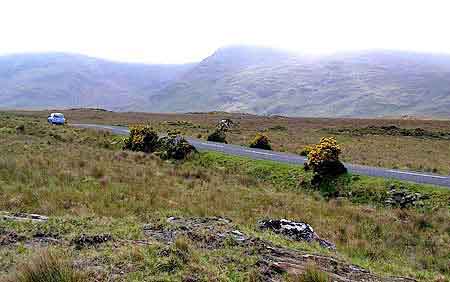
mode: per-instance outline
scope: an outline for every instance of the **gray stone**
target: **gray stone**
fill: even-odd
[[[385,199],[385,203],[392,206],[396,206],[401,208],[405,208],[422,204],[424,203],[420,200],[427,198],[416,192],[411,192],[402,186],[398,187],[398,188],[393,184],[392,183],[389,187],[388,196],[386,200]]]
[[[332,243],[321,238],[315,233],[313,229],[309,224],[302,222],[298,222],[292,221],[285,219],[271,219],[267,220],[263,220],[259,222],[259,227],[262,229],[268,229],[276,233],[281,234],[290,238],[296,241],[305,241],[309,243],[317,242],[323,247],[329,249],[335,250],[336,246]]]

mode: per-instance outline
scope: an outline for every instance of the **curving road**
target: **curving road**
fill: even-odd
[[[255,149],[237,145],[217,143],[191,138],[185,138],[200,151],[215,151],[227,154],[247,157],[259,160],[269,160],[284,163],[303,165],[307,158],[294,154]],[[381,168],[344,163],[350,173],[356,174],[395,179],[419,183],[436,185],[450,188],[450,177],[446,176],[416,172]],[[90,128],[100,130],[106,130],[118,135],[128,135],[129,131],[127,127],[92,124],[71,124],[71,126],[82,128]]]

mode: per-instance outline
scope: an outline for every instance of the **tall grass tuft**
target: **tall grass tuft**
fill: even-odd
[[[45,250],[41,251],[27,262],[17,267],[16,272],[7,282],[80,282],[84,282],[88,280],[70,265],[65,258],[58,256],[54,253]]]
[[[298,277],[298,282],[329,282],[330,280],[327,273],[320,271],[317,267],[313,265],[308,265],[305,271],[305,272]]]

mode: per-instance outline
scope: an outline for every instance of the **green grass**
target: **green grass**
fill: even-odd
[[[237,126],[226,135],[229,143],[248,146],[257,132],[264,132],[268,136],[275,151],[282,151],[300,154],[305,146],[315,144],[324,136],[335,136],[343,149],[342,156],[343,161],[355,164],[420,171],[430,172],[446,175],[450,173],[448,162],[450,158],[450,140],[442,140],[434,138],[408,136],[372,135],[362,135],[358,133],[361,129],[376,126],[396,126],[402,130],[410,131],[419,128],[433,134],[438,134],[444,132],[450,132],[450,122],[445,120],[393,119],[343,119],[321,118],[292,118],[272,116],[272,117],[241,114],[214,113],[177,114],[122,113],[81,109],[63,111],[70,122],[77,123],[90,123],[131,125],[136,124],[148,123],[161,133],[170,130],[180,131],[187,136],[196,137],[200,135],[205,139],[214,129],[218,121],[224,118],[229,118],[236,122]],[[34,112],[27,112],[23,111],[16,114],[33,118],[46,119],[48,113],[40,111]],[[340,130],[355,131],[359,134],[342,134],[334,132]]]
[[[243,172],[251,177],[249,181],[256,179],[260,181],[268,182],[278,189],[285,190],[301,190],[307,192],[314,192],[314,188],[309,183],[311,179],[311,174],[304,171],[303,167],[295,165],[277,163],[272,161],[254,160],[242,157],[231,156],[216,152],[207,152],[192,161],[196,166],[209,167],[213,167],[231,174],[235,174]],[[341,177],[333,184],[333,188],[337,190],[345,197],[353,202],[363,204],[383,204],[387,196],[388,188],[392,185],[399,187],[403,187],[412,192],[417,192],[429,198],[424,201],[424,208],[431,209],[445,207],[450,208],[450,193],[447,188],[406,182],[375,177],[346,175]]]
[[[20,262],[34,256],[43,245],[35,240],[36,233],[56,234],[55,238],[65,243],[52,246],[57,251],[65,250],[74,267],[101,282],[113,277],[126,281],[140,281],[149,276],[161,281],[179,281],[195,273],[200,280],[245,281],[258,278],[258,254],[249,254],[247,249],[232,245],[216,249],[204,249],[184,238],[179,238],[173,247],[158,243],[142,244],[135,240],[147,240],[142,231],[142,224],[163,224],[168,216],[221,216],[229,218],[242,232],[288,248],[331,255],[384,275],[401,275],[414,277],[422,281],[430,281],[440,273],[450,278],[448,261],[450,237],[449,191],[440,188],[367,177],[345,176],[335,186],[346,196],[338,199],[328,199],[308,185],[311,176],[302,167],[221,155],[217,153],[203,153],[185,162],[168,162],[151,155],[121,151],[116,137],[106,133],[63,127],[50,126],[37,119],[0,113],[0,128],[8,128],[0,132],[0,211],[37,213],[50,216],[50,221],[42,223],[0,221],[0,236],[11,231],[25,237],[24,241],[0,248],[0,276],[13,273]],[[338,253],[332,253],[315,245],[291,241],[279,235],[257,229],[257,221],[264,218],[285,218],[309,222],[321,237],[336,243]],[[430,196],[423,207],[407,209],[389,208],[382,203],[390,183],[397,183]],[[83,233],[90,235],[110,234],[114,240],[93,248],[77,249],[69,242]],[[12,131],[20,124],[26,125],[23,132]],[[180,252],[184,260],[178,259]]]

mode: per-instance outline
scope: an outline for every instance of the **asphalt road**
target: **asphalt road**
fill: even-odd
[[[269,160],[284,163],[303,165],[307,158],[294,154],[256,149],[236,145],[211,142],[192,138],[185,138],[200,151],[215,151],[227,154],[247,157],[259,160]],[[436,185],[450,188],[450,177],[440,175],[382,168],[357,165],[345,163],[345,165],[351,174],[356,174],[379,177],[396,179],[418,183]],[[72,126],[82,128],[90,128],[100,130],[106,130],[118,135],[128,135],[129,131],[127,127],[92,124],[71,124]]]

